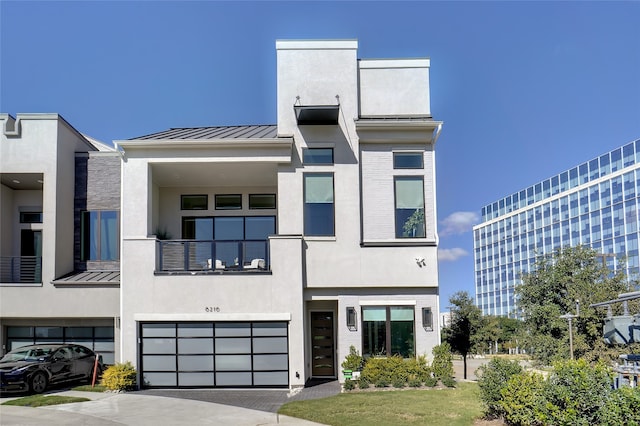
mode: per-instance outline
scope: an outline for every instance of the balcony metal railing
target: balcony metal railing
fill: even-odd
[[[14,256],[4,257],[0,257],[0,283],[42,283],[42,257],[38,256]]]
[[[268,240],[238,240],[234,241],[208,240],[158,240],[156,246],[156,271],[165,272],[194,271],[266,271],[270,270],[269,247]]]

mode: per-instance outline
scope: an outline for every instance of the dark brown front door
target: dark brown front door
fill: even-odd
[[[334,347],[333,324],[333,312],[312,312],[311,317],[312,360],[312,376],[335,376],[334,365]]]

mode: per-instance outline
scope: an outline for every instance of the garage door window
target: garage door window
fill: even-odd
[[[288,339],[286,322],[241,322],[235,323],[225,322],[207,323],[145,323],[141,325],[141,345],[143,382],[146,387],[271,387],[288,386]]]

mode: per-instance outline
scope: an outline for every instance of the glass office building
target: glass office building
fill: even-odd
[[[474,227],[474,245],[476,304],[485,315],[518,317],[514,288],[520,283],[519,275],[524,272],[529,272],[538,255],[552,253],[557,247],[584,245],[590,246],[603,255],[602,259],[613,269],[620,267],[616,258],[625,256],[627,277],[635,280],[639,271],[638,236],[638,212],[640,200],[640,143],[639,139],[503,198],[482,208],[482,222]]]

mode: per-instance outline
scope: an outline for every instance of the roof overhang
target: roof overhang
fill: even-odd
[[[397,119],[359,119],[355,120],[356,130],[361,143],[414,143],[434,145],[438,138],[443,124],[443,122],[429,119],[399,118]]]
[[[294,109],[298,126],[299,125],[338,125],[339,109],[339,105],[322,105],[308,106],[294,105]]]

